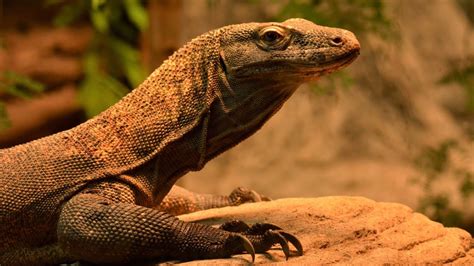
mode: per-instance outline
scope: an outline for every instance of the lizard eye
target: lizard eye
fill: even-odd
[[[263,33],[262,40],[270,44],[275,42],[279,39],[283,37],[279,32],[272,30],[270,30]]]
[[[271,26],[263,28],[259,31],[258,36],[259,34],[259,39],[258,43],[259,47],[265,50],[282,50],[286,48],[288,44],[290,39],[290,35],[289,31],[285,28],[276,26]]]

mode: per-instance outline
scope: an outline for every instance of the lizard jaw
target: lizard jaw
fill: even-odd
[[[313,81],[318,80],[321,76],[329,74],[350,64],[358,57],[360,53],[359,49],[356,49],[340,57],[321,67],[316,69],[309,67],[308,70],[303,69],[300,73],[297,73],[303,77],[304,81]]]
[[[279,59],[274,59],[268,62],[260,62],[233,67],[227,66],[225,57],[221,54],[221,65],[223,65],[226,72],[235,78],[240,79],[258,79],[267,77],[275,77],[278,79],[295,77],[298,81],[307,81],[305,77],[312,76],[318,77],[327,74],[331,73],[350,64],[357,58],[360,53],[360,46],[358,42],[354,42],[350,47],[346,48],[344,52],[325,58],[320,56],[327,48],[319,49],[310,49],[306,50],[307,55],[302,58],[295,60],[285,58]]]

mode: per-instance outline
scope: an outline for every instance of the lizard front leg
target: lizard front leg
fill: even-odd
[[[236,188],[228,195],[221,195],[205,194],[192,192],[184,188],[174,185],[170,191],[159,205],[154,208],[174,215],[178,215],[203,210],[228,206],[236,206],[244,203],[264,201],[269,201],[269,198],[249,189],[241,187]]]
[[[261,195],[252,190],[240,187],[234,189],[230,195],[226,196],[207,194],[201,194],[189,191],[181,187],[175,185],[157,208],[158,209],[177,215],[207,209],[228,206],[234,206],[248,202],[267,201],[271,199]],[[298,257],[303,254],[303,248],[299,240],[293,235],[285,231],[281,228],[275,225],[266,223],[258,223],[250,226],[242,221],[235,220],[224,223],[219,228],[226,231],[242,234],[250,240],[258,254],[267,251],[276,243],[280,244],[287,260],[290,255],[289,242],[296,248]]]
[[[72,198],[64,205],[60,215],[57,231],[58,242],[62,249],[73,258],[95,263],[120,263],[138,260],[159,259],[178,259],[182,260],[206,258],[223,258],[246,251],[254,257],[254,250],[247,238],[239,234],[195,223],[186,223],[168,214],[157,210],[136,205],[132,203],[122,203],[95,193],[80,193]]]

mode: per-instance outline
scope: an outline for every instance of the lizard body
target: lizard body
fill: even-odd
[[[178,178],[188,172],[201,169],[205,163],[257,131],[282,105],[300,84],[347,65],[358,55],[359,45],[353,34],[345,30],[323,27],[301,19],[293,19],[280,23],[250,23],[227,26],[201,35],[176,52],[157,69],[137,88],[103,113],[72,129],[8,149],[0,150],[0,265],[64,263],[79,260],[99,263],[126,262],[142,259],[171,258],[183,259],[224,257],[250,249],[248,238],[258,253],[281,241],[265,231],[255,235],[235,233],[194,224],[186,224],[161,211],[159,206]]]

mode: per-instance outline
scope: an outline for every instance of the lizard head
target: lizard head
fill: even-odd
[[[306,81],[316,79],[322,75],[332,72],[351,63],[359,54],[360,45],[354,34],[346,30],[321,26],[303,19],[290,19],[282,23],[255,23],[243,24],[238,33],[227,34],[221,41],[220,50],[221,64],[230,79],[277,79],[278,81],[293,82],[300,84]]]
[[[360,47],[356,37],[350,32],[345,30],[320,26],[303,19],[291,19],[281,23],[248,23],[225,27],[218,30],[218,60],[220,82],[216,94],[219,101],[215,101],[211,106],[211,112],[208,130],[208,154],[212,157],[249,136],[259,129],[269,118],[279,110],[285,101],[289,98],[299,85],[307,81],[316,79],[322,75],[332,72],[349,64],[358,56]],[[208,63],[204,68],[210,68]]]

